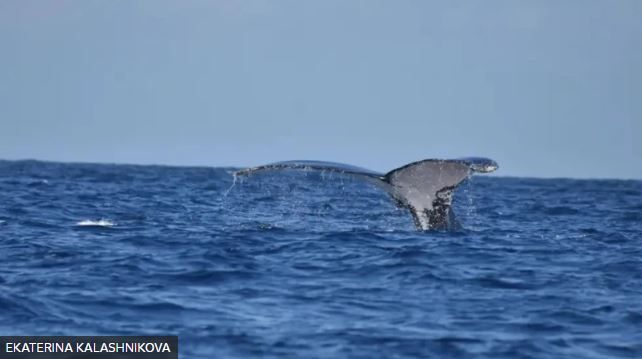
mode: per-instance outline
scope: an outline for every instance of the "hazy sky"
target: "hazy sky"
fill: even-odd
[[[383,171],[414,160],[433,157],[489,156],[501,163],[498,174],[517,176],[642,178],[642,0],[426,1],[275,0],[221,1],[45,1],[1,0],[0,5],[0,158],[73,161],[245,166],[287,159],[313,159],[345,162]]]

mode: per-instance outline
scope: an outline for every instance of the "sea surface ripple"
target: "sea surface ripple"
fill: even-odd
[[[231,168],[207,168],[49,163],[33,161],[0,161],[0,335],[179,335],[182,358],[428,358],[641,358],[642,354],[642,181],[476,177],[457,191],[455,209],[463,228],[455,232],[415,232],[410,216],[374,186],[340,174],[276,172],[235,180]]]

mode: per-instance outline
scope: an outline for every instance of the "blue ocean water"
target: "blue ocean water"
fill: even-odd
[[[407,211],[396,208],[378,188],[345,175],[309,172],[274,172],[234,181],[233,169],[50,163],[31,161],[0,161],[0,335],[179,335],[182,358],[428,358],[641,358],[642,350],[642,181],[475,177],[455,193],[455,209],[463,229],[453,232],[416,232]]]

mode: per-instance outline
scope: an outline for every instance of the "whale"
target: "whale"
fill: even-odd
[[[421,231],[449,229],[455,228],[457,224],[452,210],[453,196],[456,188],[476,173],[489,173],[498,169],[498,164],[489,158],[479,157],[466,157],[455,159],[426,159],[409,163],[385,173],[375,171],[347,164],[331,162],[304,160],[283,161],[247,168],[234,172],[234,176],[245,177],[261,172],[287,170],[322,171],[334,172],[364,178],[386,191],[397,206],[408,210],[417,229]]]

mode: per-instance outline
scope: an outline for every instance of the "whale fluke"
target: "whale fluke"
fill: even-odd
[[[386,190],[399,206],[409,209],[418,230],[443,229],[452,228],[455,223],[451,207],[453,195],[455,188],[475,172],[486,173],[495,171],[498,167],[496,162],[486,158],[472,157],[468,158],[446,160],[440,159],[427,159],[408,164],[384,174],[358,167],[339,163],[316,161],[285,161],[244,169],[234,173],[238,176],[248,176],[258,172],[274,170],[315,170],[336,172],[363,177],[370,180]]]

